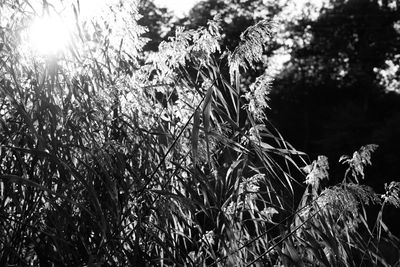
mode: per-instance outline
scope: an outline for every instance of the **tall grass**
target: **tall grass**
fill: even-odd
[[[246,31],[238,48],[226,59],[218,44],[221,34],[217,19],[209,22],[207,27],[189,31],[179,28],[173,38],[161,44],[158,53],[141,52],[144,41],[139,36],[145,30],[136,23],[137,15],[135,2],[124,1],[113,5],[110,12],[88,22],[81,17],[79,2],[63,7],[74,15],[74,29],[68,49],[52,57],[36,55],[25,48],[23,33],[33,16],[42,9],[51,13],[55,7],[51,5],[36,7],[28,2],[12,4],[3,1],[0,6],[2,14],[1,27],[0,73],[1,117],[0,152],[0,265],[121,266],[171,266],[336,265],[353,266],[366,263],[389,265],[380,249],[382,242],[396,243],[380,216],[374,229],[370,231],[363,208],[368,201],[380,202],[369,188],[359,185],[359,176],[370,157],[371,147],[362,150],[352,158],[345,158],[356,180],[346,177],[342,184],[321,191],[320,180],[327,178],[327,163],[324,157],[305,168],[307,175],[300,174],[305,164],[304,155],[286,143],[264,115],[270,79],[266,73],[248,87],[241,77],[248,63],[259,60],[263,42],[259,38],[271,32],[267,22],[261,22]],[[382,203],[399,205],[398,183],[389,184]],[[306,192],[300,204],[294,201],[295,188],[303,188]],[[104,23],[105,16],[115,23]],[[307,178],[303,187],[299,177]]]

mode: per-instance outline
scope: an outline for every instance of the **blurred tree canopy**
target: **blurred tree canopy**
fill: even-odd
[[[366,142],[375,142],[381,145],[381,152],[399,159],[396,151],[391,149],[399,142],[394,139],[390,140],[394,126],[383,135],[382,130],[389,123],[393,123],[400,110],[400,98],[398,94],[388,91],[380,84],[376,70],[384,67],[387,60],[395,57],[399,52],[400,36],[393,25],[400,19],[399,10],[388,2],[357,0],[349,1],[331,1],[330,6],[322,10],[318,19],[313,21],[306,18],[288,27],[292,40],[303,40],[299,42],[292,42],[291,53],[292,57],[275,81],[275,90],[271,105],[274,119],[280,128],[297,147],[311,153],[324,153],[336,157],[343,152]]]
[[[148,42],[146,44],[143,48],[146,51],[157,51],[159,45],[163,39],[163,37],[172,29],[170,29],[172,22],[172,13],[165,8],[160,8],[151,0],[140,0],[138,4],[138,12],[143,16],[138,20],[138,24],[142,25],[147,27],[147,32],[142,36],[148,38]]]

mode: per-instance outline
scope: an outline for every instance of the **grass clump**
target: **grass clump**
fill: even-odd
[[[242,36],[243,41],[227,62],[233,71],[219,68],[225,62],[219,46],[220,30],[214,20],[208,23],[208,27],[187,31],[180,27],[173,38],[161,44],[158,52],[142,52],[144,43],[139,37],[145,30],[134,22],[139,18],[134,0],[110,6],[102,16],[85,22],[78,4],[64,5],[64,12],[70,11],[74,19],[71,42],[60,53],[42,56],[24,49],[24,31],[38,11],[55,12],[57,4],[37,7],[26,2],[13,6],[6,2],[1,5],[1,24],[15,17],[14,23],[1,28],[0,73],[1,118],[0,149],[0,265],[38,265],[171,266],[282,265],[298,264],[353,265],[366,262],[388,265],[379,247],[382,239],[394,242],[380,216],[374,230],[370,231],[362,209],[368,200],[379,201],[370,189],[359,184],[357,177],[364,174],[362,166],[371,161],[368,146],[351,159],[346,158],[355,180],[322,190],[319,181],[327,177],[327,159],[322,157],[307,167],[306,192],[299,206],[294,201],[294,184],[304,162],[302,153],[297,151],[284,140],[263,115],[269,86],[268,78],[262,76],[251,86],[240,83],[240,66],[262,58],[253,54],[262,50],[261,32],[270,30],[266,22],[256,24]],[[387,186],[381,205],[398,203],[398,187],[395,183]],[[108,16],[115,23],[108,25],[103,18]],[[246,51],[255,41],[256,51]],[[362,228],[365,234],[354,231]]]

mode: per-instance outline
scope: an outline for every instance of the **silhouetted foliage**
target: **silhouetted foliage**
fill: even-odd
[[[139,6],[138,12],[143,16],[138,20],[138,24],[142,25],[147,27],[147,32],[141,36],[148,38],[148,42],[146,44],[143,48],[143,50],[148,51],[157,51],[159,44],[162,42],[172,26],[172,12],[164,8],[158,8],[152,0],[140,0],[138,4]]]

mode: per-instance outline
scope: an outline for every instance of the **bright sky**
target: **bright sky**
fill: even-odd
[[[200,1],[201,0],[155,0],[156,4],[161,7],[165,7],[173,11],[177,15],[175,16],[181,17],[189,12],[189,11],[196,3]]]
[[[29,30],[29,36],[30,42],[40,54],[56,54],[64,49],[69,41],[69,30],[70,26],[68,22],[67,15],[63,14],[66,16],[62,19],[56,17],[58,16],[53,16],[38,18],[33,22]],[[174,12],[176,16],[181,17],[188,14],[189,10],[197,3],[202,0],[154,0],[158,6],[167,8]],[[106,4],[112,4],[109,2],[119,3],[119,0],[85,0],[81,2],[81,17],[86,18],[90,18],[101,12]],[[285,10],[287,11],[282,13],[283,19],[296,17],[296,11],[302,13],[302,7],[306,1],[312,2],[320,4],[329,0],[294,0],[290,2],[293,5]],[[41,10],[41,4],[38,2],[37,10]],[[72,12],[69,16],[73,19]]]

